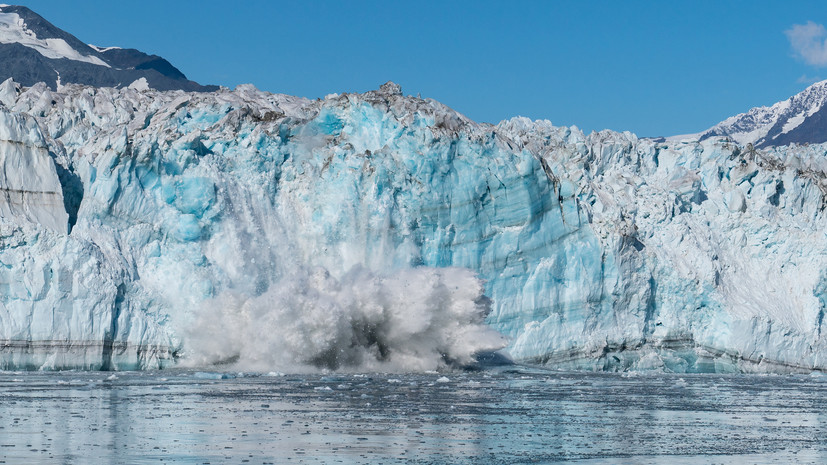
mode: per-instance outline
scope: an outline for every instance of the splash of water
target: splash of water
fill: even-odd
[[[479,352],[498,350],[506,345],[504,338],[485,324],[484,319],[490,309],[490,301],[484,295],[484,284],[472,271],[461,268],[409,268],[381,274],[357,266],[337,280],[323,267],[308,270],[300,269],[274,283],[263,294],[253,297],[228,291],[207,302],[185,332],[188,365],[202,365],[231,361],[236,368],[248,370],[303,370],[309,367],[344,370],[394,371],[423,371],[470,364]]]

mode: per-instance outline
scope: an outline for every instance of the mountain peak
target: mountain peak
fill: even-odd
[[[794,96],[769,106],[754,107],[746,112],[730,117],[696,136],[701,140],[716,137],[729,137],[741,145],[752,144],[757,147],[766,147],[792,144],[819,143],[827,142],[827,79],[813,84]]]
[[[103,87],[126,87],[143,79],[149,87],[159,90],[214,91],[218,86],[203,86],[187,79],[183,73],[162,57],[146,54],[138,50],[115,47],[99,47],[88,45],[74,36],[60,29],[27,7],[23,6],[0,4],[0,60],[4,65],[0,71],[0,82],[10,78],[26,87],[43,81],[54,90],[61,84],[74,83]]]

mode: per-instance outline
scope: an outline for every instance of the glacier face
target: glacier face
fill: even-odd
[[[0,212],[0,343],[2,367],[126,369],[231,362],[256,369],[298,369],[308,365],[327,368],[429,370],[451,363],[469,364],[477,352],[503,347],[516,360],[564,368],[705,371],[824,369],[821,327],[827,305],[826,146],[747,150],[721,140],[664,144],[625,133],[591,133],[515,117],[496,126],[476,124],[437,102],[406,97],[391,83],[366,94],[332,95],[317,101],[261,92],[250,86],[207,94],[66,86],[56,93],[43,85],[21,88],[8,80],[0,86],[1,120],[13,143],[0,146],[7,179],[26,179],[32,194]]]
[[[0,215],[6,218],[24,218],[51,230],[66,233],[68,217],[63,204],[62,190],[53,161],[49,155],[48,148],[34,120],[22,114],[0,112],[0,189],[3,195],[0,199]]]

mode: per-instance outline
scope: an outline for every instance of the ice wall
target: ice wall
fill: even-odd
[[[67,214],[64,209],[62,191],[54,163],[49,155],[46,143],[34,119],[18,113],[13,113],[0,109],[0,216],[20,218],[57,232],[67,233]]]
[[[4,82],[0,97],[10,116],[37,123],[44,154],[54,161],[60,183],[71,235],[15,211],[3,212],[4,237],[0,251],[0,295],[5,367],[149,368],[174,363],[235,363],[258,369],[324,368],[423,370],[471,362],[474,352],[497,349],[504,343],[483,321],[507,337],[507,351],[517,360],[567,368],[696,371],[823,369],[825,344],[821,331],[827,289],[825,219],[825,146],[815,146],[748,152],[723,140],[663,145],[625,133],[592,133],[516,118],[493,126],[476,124],[435,101],[404,97],[393,83],[366,94],[331,95],[319,102],[260,92],[248,85],[207,95],[69,86],[52,93],[44,85],[22,90]]]
[[[0,368],[104,368],[113,366],[113,359],[120,360],[131,343],[133,351],[122,360],[132,359],[134,366],[157,358],[151,345],[156,344],[140,325],[118,342],[115,334],[119,325],[143,318],[145,309],[127,307],[141,300],[133,298],[127,303],[125,297],[129,284],[93,243],[78,240],[67,234],[69,217],[65,209],[63,192],[53,157],[36,121],[25,114],[0,109],[0,266]]]

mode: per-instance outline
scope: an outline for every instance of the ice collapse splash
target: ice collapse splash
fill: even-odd
[[[364,269],[355,269],[338,280],[321,268],[277,281],[265,294],[253,297],[232,293],[224,293],[204,304],[197,317],[184,332],[189,352],[184,363],[197,366],[231,361],[235,366],[250,370],[305,370],[309,366],[330,369],[349,369],[379,371],[427,371],[474,364],[476,354],[504,346],[502,337],[483,323],[488,307],[481,282],[469,270],[452,268],[417,268],[400,270],[382,278]]]
[[[158,100],[133,90],[115,91],[70,86],[68,94],[51,94],[46,88],[31,89],[17,100],[18,87],[7,80],[3,95],[21,109],[32,92],[60,100],[60,109],[96,108],[115,113],[77,121],[60,116],[42,122],[61,137],[49,141],[59,174],[45,149],[36,155],[48,162],[46,175],[56,189],[57,211],[63,214],[64,231],[37,230],[38,225],[53,225],[39,218],[5,214],[3,220],[20,220],[33,231],[11,229],[3,249],[9,270],[1,277],[20,292],[3,292],[5,368],[88,368],[121,369],[166,366],[176,359],[190,365],[233,362],[236,366],[266,370],[314,367],[337,369],[430,370],[470,364],[478,353],[503,348],[503,338],[484,323],[491,306],[479,277],[467,269],[425,267],[408,242],[385,241],[392,200],[376,193],[385,207],[361,206],[379,224],[359,224],[366,216],[356,217],[350,232],[330,234],[335,225],[322,216],[329,207],[321,196],[307,206],[310,175],[306,158],[328,140],[315,119],[292,128],[284,123],[284,110],[295,113],[307,100],[271,96],[268,111],[251,116],[244,96],[265,97],[248,89],[213,100],[182,94],[157,94]],[[30,109],[12,115],[25,122],[39,148],[46,145],[35,121],[23,113],[43,114]],[[45,253],[36,241],[45,236],[47,247],[66,242],[74,247],[66,253]],[[43,207],[44,201],[30,199],[21,212]],[[61,200],[69,213],[70,236],[65,236],[66,215]],[[357,205],[360,199],[344,197],[341,204]],[[331,234],[321,251],[321,236],[309,241],[315,235]],[[19,236],[26,246],[18,248],[9,240]],[[347,179],[327,189],[334,191],[346,187]],[[219,130],[214,140],[204,135],[208,129]],[[303,136],[289,143],[291,129]],[[104,94],[109,102],[91,102]],[[17,172],[38,172],[25,166]],[[190,109],[191,96],[200,102]]]
[[[821,331],[827,298],[827,242],[825,212],[826,148],[816,145],[753,151],[722,140],[662,143],[608,130],[586,136],[579,130],[515,117],[496,126],[476,124],[435,101],[404,97],[393,83],[366,94],[333,95],[318,101],[265,93],[248,86],[206,94],[66,86],[56,93],[41,85],[23,89],[8,80],[0,86],[2,111],[32,128],[23,145],[54,160],[57,178],[45,176],[43,192],[60,190],[71,233],[40,221],[63,214],[32,196],[0,218],[0,323],[3,367],[147,369],[177,362],[210,363],[230,359],[261,368],[306,364],[324,367],[427,369],[449,362],[464,363],[472,353],[501,343],[479,325],[481,318],[508,338],[508,351],[516,360],[577,369],[703,371],[775,371],[825,369],[827,343]]]

